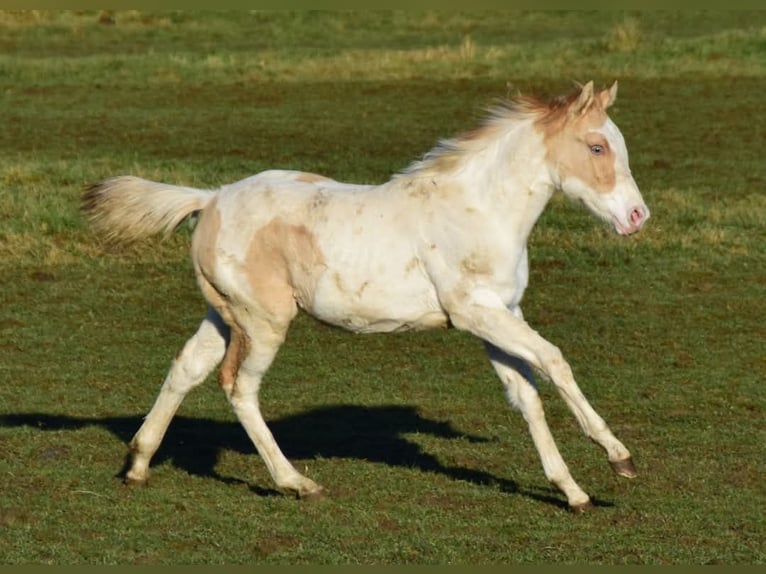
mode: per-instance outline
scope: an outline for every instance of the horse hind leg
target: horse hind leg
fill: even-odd
[[[125,482],[130,485],[138,485],[147,483],[149,473],[149,464],[160,444],[174,415],[187,393],[196,386],[202,383],[223,358],[229,333],[229,329],[216,311],[210,308],[195,335],[189,339],[173,362],[152,408],[146,417],[144,422],[130,443],[130,467],[125,476]]]
[[[581,513],[591,508],[592,504],[588,495],[574,480],[556,445],[546,421],[541,400],[535,387],[531,367],[522,360],[508,355],[492,345],[486,344],[488,355],[495,370],[504,385],[510,404],[519,410],[527,423],[533,442],[540,457],[546,478],[566,496],[570,510],[576,513]]]
[[[232,326],[231,342],[221,369],[221,383],[233,409],[264,462],[273,480],[279,489],[303,499],[316,499],[323,497],[323,487],[299,473],[287,459],[278,446],[261,413],[258,394],[262,379],[272,362],[285,338],[287,327],[296,312],[292,309],[287,317],[252,318]]]

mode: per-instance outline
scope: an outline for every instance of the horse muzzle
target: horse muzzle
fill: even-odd
[[[613,217],[612,222],[615,229],[620,235],[631,235],[639,231],[650,216],[649,209],[644,205],[638,205],[629,210],[624,222],[620,220],[622,218]]]

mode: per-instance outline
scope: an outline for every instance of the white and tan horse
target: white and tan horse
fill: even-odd
[[[211,192],[164,184],[129,176],[110,178],[87,189],[82,202],[94,225],[113,240],[131,240],[174,229],[187,215],[199,213],[190,251],[198,283],[210,308],[197,332],[175,358],[154,405],[132,441],[132,463],[125,480],[141,484],[148,479],[149,463],[183,397],[220,363],[220,385],[279,488],[305,498],[321,496],[323,488],[297,471],[282,453],[260,413],[258,389],[299,308],[325,322],[361,333],[454,326],[482,339],[511,404],[519,409],[527,422],[547,478],[564,493],[572,510],[583,510],[591,504],[588,496],[574,481],[554,442],[531,373],[533,367],[551,380],[576,417],[585,434],[602,447],[617,474],[635,477],[631,455],[585,399],[559,349],[542,337],[523,320],[520,304],[528,281],[527,240],[538,217],[556,189],[580,201],[623,236],[638,231],[650,215],[630,171],[624,138],[605,112],[615,99],[617,86],[595,93],[592,81],[570,96],[548,103],[521,97],[496,109],[482,126],[457,138],[443,141],[422,159],[386,183],[376,186],[348,184],[305,172],[269,170]]]

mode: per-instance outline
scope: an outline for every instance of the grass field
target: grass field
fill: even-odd
[[[766,558],[764,507],[766,247],[766,171],[763,99],[766,87],[766,12],[339,13],[43,12],[0,13],[0,564],[369,564],[376,563],[763,564]],[[128,442],[151,405],[172,358],[195,329],[205,311],[188,259],[188,230],[125,249],[105,245],[88,229],[78,210],[81,191],[89,182],[124,173],[209,188],[273,167],[311,170],[343,180],[382,183],[441,139],[473,126],[486,106],[510,93],[557,94],[591,78],[601,87],[619,79],[620,91],[612,115],[627,139],[634,174],[653,215],[637,237],[620,239],[577,206],[556,196],[531,237],[531,278],[523,309],[529,322],[564,351],[587,397],[634,454],[641,477],[629,482],[612,475],[600,450],[581,436],[573,418],[549,385],[540,385],[549,423],[574,476],[599,505],[583,517],[567,514],[563,497],[547,483],[522,418],[508,407],[479,341],[456,331],[354,337],[299,316],[263,387],[263,410],[286,455],[330,491],[328,499],[311,504],[276,495],[265,468],[213,380],[188,396],[156,456],[149,488],[126,489],[120,481]]]

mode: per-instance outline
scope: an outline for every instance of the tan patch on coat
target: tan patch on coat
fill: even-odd
[[[217,289],[213,283],[218,264],[217,259],[216,246],[221,223],[221,215],[216,206],[217,199],[214,199],[203,212],[196,227],[192,242],[193,261],[198,284],[205,299],[219,314],[230,329],[230,338],[225,355],[219,370],[219,383],[227,395],[231,396],[241,364],[249,352],[249,343],[246,335],[236,323],[232,313],[229,300]]]
[[[460,262],[461,271],[466,274],[473,275],[488,275],[492,273],[492,266],[487,256],[477,253],[471,253]]]
[[[230,331],[230,340],[223,360],[219,369],[219,383],[227,396],[231,396],[233,392],[241,365],[250,352],[250,339],[239,326],[233,325]]]
[[[215,285],[215,275],[218,267],[217,254],[217,245],[221,224],[221,215],[217,205],[217,198],[214,198],[202,213],[196,226],[192,240],[192,258],[198,284],[205,299],[219,314],[230,328],[235,326],[228,299]]]
[[[221,224],[221,215],[217,205],[218,199],[215,197],[201,213],[192,238],[192,252],[195,265],[209,274],[214,272],[216,265],[216,245]]]
[[[281,317],[293,314],[296,302],[304,308],[311,308],[317,281],[321,272],[325,267],[324,258],[314,236],[305,226],[289,224],[279,218],[275,218],[256,232],[253,236],[247,251],[245,265],[247,280],[255,300],[264,310],[273,315]]]
[[[608,193],[612,191],[616,183],[615,156],[608,141],[604,135],[596,132],[588,132],[583,139],[587,146],[600,145],[603,149],[603,153],[599,156],[590,154],[590,169],[589,174],[591,177],[590,183],[594,189],[601,193]]]
[[[562,100],[546,109],[540,108],[538,115],[534,125],[542,136],[546,149],[546,158],[555,165],[562,180],[572,177],[576,177],[601,194],[613,191],[616,182],[615,163],[615,156],[607,140],[602,134],[591,131],[602,127],[607,119],[607,115],[601,103],[603,99],[597,94],[585,111],[574,117],[569,112],[570,106],[576,101],[576,97]],[[591,151],[592,145],[600,145],[603,149],[602,155],[594,155]]]
[[[326,177],[321,175],[309,172],[301,172],[295,179],[295,181],[303,182],[308,183],[313,183],[327,181],[331,181],[331,178]]]

